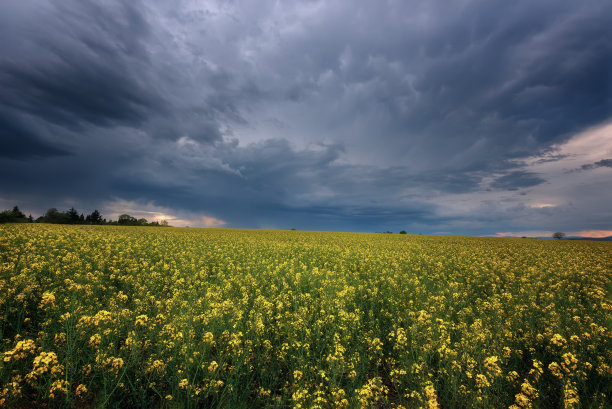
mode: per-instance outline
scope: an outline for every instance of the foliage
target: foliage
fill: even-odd
[[[553,233],[552,237],[556,239],[561,239],[565,237],[566,235],[565,233],[561,232],[556,232],[554,233]]]
[[[118,217],[118,224],[123,225],[137,225],[137,219],[127,214],[123,214]]]
[[[76,209],[73,207],[65,212],[59,212],[56,208],[52,208],[48,209],[44,216],[39,217],[36,222],[40,223],[63,224],[92,224],[91,219],[91,215],[88,215],[86,219],[83,214],[79,214]],[[99,213],[96,214],[100,217]]]
[[[0,212],[0,223],[18,223],[29,222],[29,219],[19,210],[18,206],[14,206],[12,210],[5,210]]]
[[[9,407],[44,407],[395,408],[505,408],[611,407],[611,334],[605,323],[611,307],[606,292],[611,279],[612,252],[608,242],[439,237],[433,236],[213,229],[168,229],[132,227],[14,224],[0,226],[0,404]]]
[[[84,218],[80,218],[78,213],[74,207],[73,207],[66,212],[67,219],[67,223],[70,224],[83,224],[78,222],[80,222],[80,221],[84,222]]]
[[[54,208],[48,209],[44,216],[39,217],[36,222],[40,223],[63,224],[86,224],[90,225],[111,224],[117,224],[131,226],[157,226],[168,227],[169,223],[165,220],[149,222],[144,218],[137,219],[127,214],[120,215],[117,222],[105,220],[97,209],[87,216],[78,213],[78,211],[73,207],[65,212],[61,212]],[[32,222],[34,221],[31,215],[27,218],[16,205],[12,210],[5,210],[0,212],[0,224],[7,223]]]
[[[91,214],[87,216],[85,220],[86,224],[103,224],[104,222],[102,216],[96,208]]]

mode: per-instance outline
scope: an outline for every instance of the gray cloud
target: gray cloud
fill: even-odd
[[[579,172],[587,170],[590,170],[603,167],[611,167],[612,169],[612,159],[603,159],[596,162],[582,165],[580,167],[571,169],[565,171],[566,174],[570,174],[575,172]]]
[[[52,156],[65,155],[69,152],[64,148],[48,142],[28,123],[27,119],[23,119],[19,113],[0,110],[0,140],[2,144],[2,148],[0,151],[0,157],[25,159],[28,158],[40,158]]]
[[[496,179],[491,183],[491,187],[496,189],[511,190],[518,190],[519,188],[523,188],[535,186],[547,182],[537,175],[531,172],[521,171],[515,171],[500,177]]]
[[[604,2],[463,2],[451,4],[434,1],[403,3],[306,2],[278,4],[272,1],[194,3],[69,1],[35,6],[24,2],[0,5],[0,159],[0,171],[14,176],[0,181],[0,198],[22,198],[34,209],[72,203],[88,207],[115,198],[156,203],[167,208],[209,214],[237,226],[254,227],[270,225],[355,230],[379,230],[398,225],[432,231],[476,232],[497,229],[496,220],[513,220],[515,213],[530,212],[527,207],[501,208],[483,220],[476,211],[446,214],[440,201],[461,197],[464,208],[479,209],[482,191],[518,193],[545,183],[547,177],[526,169],[524,159],[546,151],[584,129],[610,118],[612,34],[605,16],[612,12],[612,6]],[[540,160],[561,162],[568,157],[550,155]],[[609,166],[605,160],[588,166]]]
[[[587,170],[602,167],[608,167],[612,168],[612,159],[604,159],[591,164],[582,165],[581,168],[583,170]]]
[[[117,124],[141,125],[152,110],[160,108],[163,103],[161,99],[145,81],[147,72],[138,72],[139,65],[147,62],[147,54],[141,42],[148,32],[147,23],[134,7],[119,2],[112,7],[104,7],[96,3],[79,4],[59,3],[36,8],[25,5],[28,20],[13,25],[13,31],[2,43],[3,55],[0,59],[0,83],[3,89],[1,104],[35,115],[42,120],[67,127],[77,127],[88,124],[103,126],[113,126]]]
[[[265,31],[260,37],[278,47],[258,47],[252,58],[266,69],[258,72],[274,72],[274,76],[259,75],[257,82],[265,89],[277,91],[278,97],[265,105],[266,111],[282,118],[292,132],[286,132],[286,138],[316,142],[323,140],[346,143],[346,157],[355,162],[369,164],[407,166],[419,171],[442,168],[456,170],[494,168],[500,161],[529,155],[565,138],[588,123],[595,123],[609,116],[607,96],[601,85],[609,82],[606,56],[611,44],[608,40],[586,41],[593,33],[609,31],[600,14],[586,6],[577,10],[568,3],[561,7],[533,5],[528,7],[512,4],[478,7],[473,4],[446,14],[439,11],[438,5],[429,2],[409,11],[360,5],[354,15],[369,15],[372,21],[385,21],[384,25],[364,23],[360,18],[350,19],[341,7],[332,7],[316,17],[299,20],[289,34]],[[243,133],[279,133],[263,125],[261,129],[249,129]],[[576,70],[568,62],[568,55],[585,69]],[[258,110],[248,118],[262,116]],[[299,33],[308,33],[307,42]],[[342,19],[343,25],[330,23]]]

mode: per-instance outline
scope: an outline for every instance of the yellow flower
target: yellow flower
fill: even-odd
[[[497,356],[491,356],[484,359],[484,365],[487,370],[492,377],[495,377],[501,375],[501,369],[498,364],[498,360],[499,361]]]
[[[552,338],[551,339],[551,344],[552,344],[558,347],[563,347],[567,342],[564,337],[563,337],[559,334],[554,334]]]
[[[490,383],[486,376],[483,374],[477,374],[476,377],[476,386],[479,388],[485,388],[491,385],[490,384]]]
[[[114,358],[112,362],[112,366],[117,370],[121,369],[123,367],[124,363],[124,362],[122,358]]]
[[[563,377],[563,372],[562,374],[561,368],[558,363],[554,362],[552,362],[548,367],[552,374],[560,378]]]
[[[214,336],[211,332],[207,332],[204,334],[203,341],[205,343],[210,344],[214,342]]]
[[[89,344],[94,347],[99,345],[101,342],[101,338],[100,334],[95,334],[91,336],[89,340]]]
[[[137,315],[135,322],[135,326],[145,326],[146,328],[148,319],[147,315],[139,315],[138,317]]]
[[[208,367],[208,371],[211,372],[215,372],[218,368],[219,366],[217,362],[216,361],[212,361],[209,365]]]
[[[531,398],[536,398],[538,395],[537,390],[530,384],[528,380],[525,380],[521,385],[521,389],[522,393]]]
[[[438,409],[439,405],[437,399],[437,394],[434,386],[432,382],[431,381],[427,381],[424,392],[425,392],[425,396],[427,400],[427,408],[430,409]]]
[[[82,384],[79,384],[76,389],[75,392],[76,395],[80,397],[86,394],[87,394],[88,390],[86,386]]]
[[[577,369],[577,365],[578,361],[576,357],[571,352],[567,352],[562,355],[563,362],[562,363],[563,369],[568,373]]]
[[[579,395],[578,395],[576,387],[572,382],[566,382],[564,386],[564,409],[572,409],[578,407],[580,403]]]
[[[42,298],[39,307],[43,309],[48,307],[50,306],[54,306],[55,300],[56,300],[55,295],[51,292],[45,291],[42,296]]]
[[[66,394],[68,392],[68,388],[69,384],[66,380],[57,380],[52,383],[50,388],[49,391],[49,397],[54,398],[56,393]]]

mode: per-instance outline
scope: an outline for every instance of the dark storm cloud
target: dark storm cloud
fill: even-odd
[[[142,86],[125,78],[123,73],[115,72],[107,66],[92,64],[77,59],[73,61],[66,60],[60,63],[41,67],[20,67],[15,64],[5,63],[0,66],[1,73],[0,84],[4,89],[2,105],[35,115],[40,119],[67,128],[83,129],[83,125],[88,123],[99,126],[114,126],[120,124],[140,126],[153,111],[157,102]]]
[[[535,186],[547,182],[537,175],[531,172],[519,171],[515,171],[503,176],[496,179],[491,183],[491,187],[496,189],[511,190],[518,190],[519,188],[523,188]]]
[[[587,164],[582,166],[581,169],[583,170],[587,170],[602,167],[607,167],[612,168],[612,159],[604,159],[591,164]]]
[[[598,1],[482,2],[288,2],[148,2],[106,1],[73,1],[40,3],[16,2],[0,5],[0,172],[13,176],[0,179],[0,199],[21,197],[37,209],[71,203],[85,207],[120,199],[221,218],[237,228],[269,226],[347,230],[383,230],[395,226],[433,226],[428,230],[468,231],[470,221],[488,226],[531,210],[527,205],[507,209],[482,202],[482,191],[517,193],[543,185],[548,177],[528,169],[526,159],[542,153],[541,163],[561,162],[570,157],[550,151],[577,132],[610,118],[612,34],[608,21],[612,4]],[[607,159],[586,166],[590,169],[608,165]],[[480,208],[497,209],[484,217]]]
[[[3,24],[0,61],[0,109],[3,116],[10,117],[15,112],[30,116],[30,120],[41,133],[50,126],[55,126],[52,138],[48,138],[46,145],[51,152],[55,141],[59,152],[67,137],[62,130],[79,132],[82,136],[78,143],[86,143],[87,134],[95,127],[113,128],[126,126],[141,129],[156,137],[176,139],[186,133],[199,140],[211,141],[220,139],[221,119],[240,120],[240,115],[234,103],[243,96],[224,93],[232,78],[221,70],[211,73],[207,79],[212,91],[203,96],[203,101],[183,100],[181,95],[163,92],[166,85],[181,92],[181,87],[192,87],[193,83],[181,84],[180,72],[167,60],[163,66],[155,59],[166,52],[163,42],[156,43],[154,30],[147,19],[145,7],[137,2],[116,2],[103,5],[96,2],[58,2],[35,7],[26,4],[8,6],[8,12],[0,20]],[[23,155],[35,157],[43,142],[31,143],[24,141],[19,151]],[[23,139],[7,128],[12,140]],[[244,94],[253,93],[252,89],[245,87]],[[33,135],[31,141],[40,139]]]
[[[146,62],[147,53],[140,41],[147,34],[147,24],[133,6],[117,3],[119,9],[107,8],[95,3],[71,4],[67,3],[55,3],[56,10],[45,10],[45,6],[27,11],[32,24],[27,26],[25,21],[15,23],[15,30],[1,42],[4,51],[0,60],[0,85],[3,90],[0,101],[3,107],[11,107],[33,115],[41,120],[69,128],[80,128],[84,125],[113,126],[117,124],[140,125],[164,105],[162,99],[145,84],[138,70],[140,63]]]
[[[435,218],[432,209],[410,203],[403,203],[401,185],[414,186],[417,182],[406,175],[393,170],[386,172],[375,169],[360,169],[335,163],[342,150],[340,146],[320,146],[315,150],[295,150],[284,140],[268,140],[242,148],[226,147],[225,161],[230,167],[202,168],[194,167],[187,173],[184,158],[170,161],[163,160],[163,148],[147,153],[153,161],[148,170],[159,166],[171,184],[156,178],[157,171],[149,173],[138,167],[123,166],[112,173],[112,193],[126,200],[138,200],[144,197],[155,197],[157,205],[173,209],[179,208],[195,213],[204,211],[231,222],[232,226],[252,227],[283,226],[344,229],[351,220],[357,219],[374,230],[391,220],[404,225],[408,220],[424,222]],[[84,181],[79,184],[86,185],[88,176],[71,175]],[[191,145],[190,152],[198,151],[198,145]],[[239,167],[239,172],[234,171],[234,166]]]
[[[582,171],[595,169],[603,167],[607,167],[612,168],[612,159],[603,159],[596,162],[582,165],[580,167],[568,170],[565,171],[566,174],[570,174],[576,172],[580,172]]]
[[[338,4],[315,18],[299,20],[288,34],[273,32],[263,38],[276,46],[262,55],[258,63],[277,75],[259,77],[264,87],[289,100],[291,104],[277,108],[290,122],[303,129],[299,137],[315,140],[319,137],[351,142],[346,154],[360,162],[413,166],[420,171],[442,166],[447,169],[464,170],[468,168],[489,169],[505,159],[527,156],[565,138],[573,132],[607,118],[610,111],[608,88],[611,49],[605,16],[610,7],[600,3],[577,6],[570,2],[520,3],[469,3],[447,7],[434,2],[424,2],[411,5],[389,4],[383,7],[360,3],[351,14]]]
[[[0,151],[0,157],[16,159],[39,158],[62,155],[69,153],[63,148],[50,143],[41,138],[39,134],[27,121],[20,118],[20,114],[9,111],[0,110],[0,140],[2,144]]]
[[[534,4],[504,3],[492,2],[484,5],[473,3],[465,9],[449,32],[440,32],[440,40],[434,42],[433,60],[416,87],[431,96],[431,108],[446,114],[449,121],[462,134],[471,130],[481,135],[489,129],[502,130],[497,136],[489,134],[485,137],[494,139],[505,147],[513,147],[518,154],[525,154],[517,144],[533,138],[536,147],[583,127],[585,123],[593,123],[605,119],[610,113],[609,97],[611,41],[603,33],[610,32],[603,14],[597,14],[597,7],[586,6],[576,9],[568,3],[539,2]],[[457,31],[460,46],[453,46],[453,31]]]

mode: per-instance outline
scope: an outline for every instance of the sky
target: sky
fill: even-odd
[[[0,10],[0,209],[18,207],[37,217],[53,206],[63,211],[73,206],[86,214],[96,209],[113,220],[123,213],[152,220],[166,219],[173,226],[288,229],[368,232],[385,231],[431,234],[506,236],[546,236],[555,231],[594,237],[612,236],[612,2],[607,0],[457,1],[218,1],[60,0],[54,1],[3,1]]]

